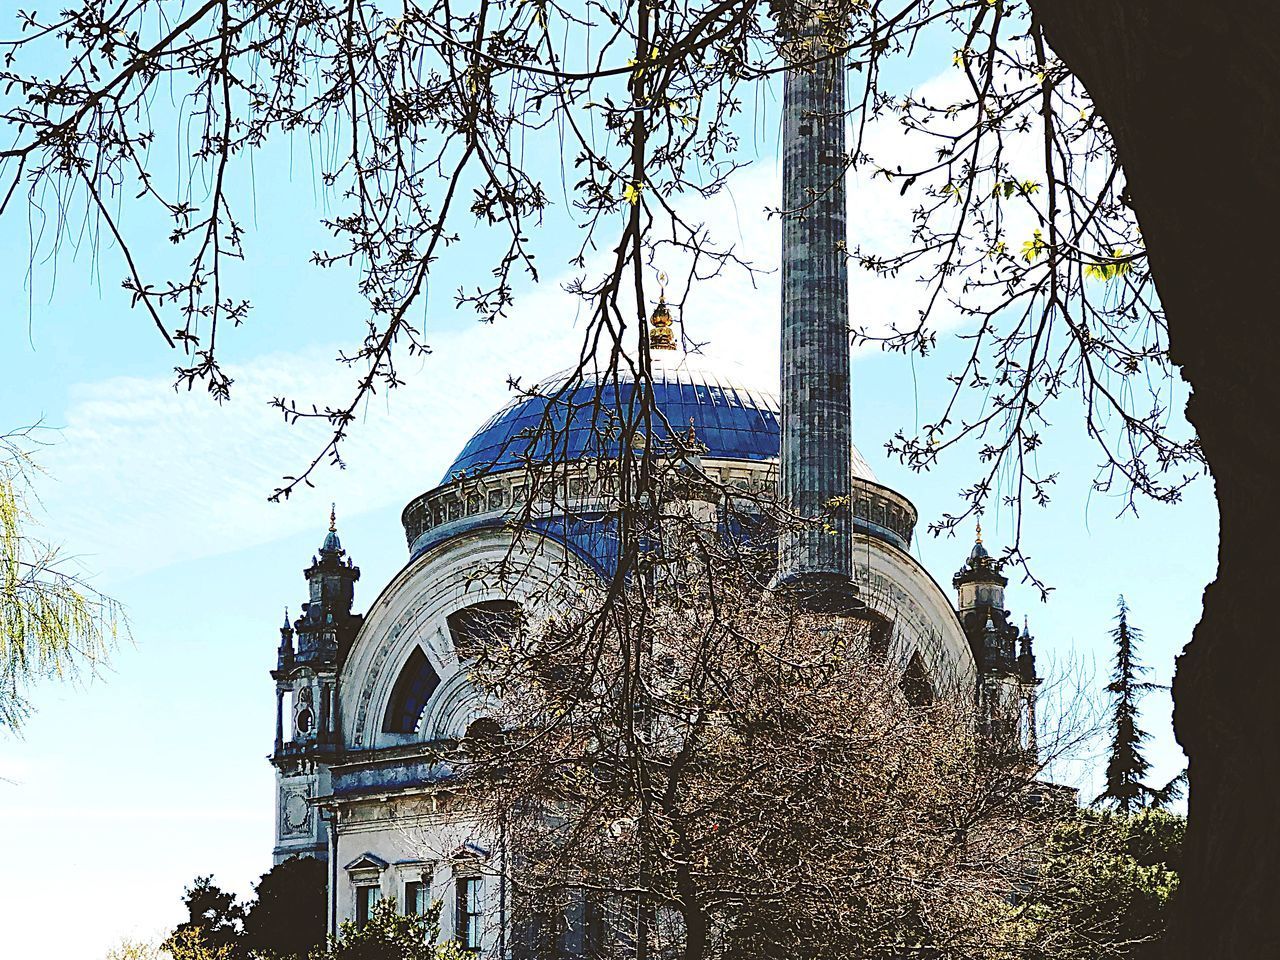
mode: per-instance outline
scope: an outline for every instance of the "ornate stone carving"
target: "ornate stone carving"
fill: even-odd
[[[310,833],[312,818],[312,810],[308,802],[308,797],[305,790],[294,790],[286,791],[281,806],[281,835],[296,835]]]

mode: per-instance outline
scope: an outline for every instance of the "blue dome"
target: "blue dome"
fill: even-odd
[[[529,462],[569,461],[594,456],[609,456],[622,419],[639,415],[632,406],[635,383],[629,380],[587,376],[578,385],[565,392],[566,374],[539,385],[538,396],[518,398],[485,423],[475,434],[443,476],[442,483],[464,474],[470,476],[523,466]],[[755,461],[773,461],[779,456],[779,404],[776,395],[755,389],[716,373],[692,367],[683,355],[654,358],[654,390],[657,412],[652,425],[656,440],[664,441],[674,434],[684,435],[691,423],[709,458]]]
[[[429,501],[455,480],[534,465],[616,456],[623,418],[638,417],[635,382],[625,377],[559,375],[548,380],[502,409],[474,434],[445,473],[439,487],[418,497],[405,508],[403,519],[412,558],[416,559],[445,540],[469,530],[502,526],[508,521],[500,508],[484,508],[457,512],[457,499],[447,508]],[[654,409],[649,428],[639,430],[662,449],[676,436],[686,437],[691,422],[704,459],[773,464],[778,460],[780,444],[779,402],[775,394],[755,388],[725,374],[693,366],[685,355],[673,352],[654,356]],[[604,575],[614,567],[617,549],[616,516],[597,510],[593,513],[563,512],[533,518],[532,525],[550,538],[558,539]],[[872,520],[855,520],[855,526],[905,549],[907,539]],[[855,448],[850,451],[853,477],[876,483],[874,473]],[[734,535],[750,536],[744,527]]]

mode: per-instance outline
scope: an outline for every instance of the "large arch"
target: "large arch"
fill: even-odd
[[[908,554],[876,538],[863,536],[854,538],[854,575],[871,610],[898,624],[887,654],[899,670],[905,673],[914,656],[918,654],[931,689],[936,693],[946,690],[973,689],[978,672],[969,644],[950,599],[924,568]]]
[[[498,610],[503,602],[539,603],[550,593],[580,581],[596,581],[595,575],[557,543],[547,538],[527,537],[514,545],[511,533],[498,529],[482,529],[445,541],[410,563],[392,580],[372,604],[344,662],[339,679],[340,714],[344,742],[348,749],[361,750],[463,735],[469,722],[492,708],[468,682],[454,643],[449,616],[471,606]],[[417,724],[410,729],[406,718],[415,705],[406,698],[411,691],[419,693],[433,675],[437,681],[419,707]],[[514,571],[502,582],[484,572],[504,567]],[[401,722],[387,723],[389,715]]]
[[[341,717],[345,745],[356,750],[461,736],[470,721],[492,709],[466,680],[455,645],[460,619],[450,617],[467,608],[494,610],[509,602],[540,601],[572,583],[593,584],[599,579],[588,567],[552,538],[527,536],[514,546],[511,532],[488,527],[446,540],[407,565],[374,602],[343,666],[340,678]],[[917,656],[932,691],[971,687],[976,681],[976,664],[951,602],[931,576],[906,552],[873,537],[859,537],[855,546],[855,575],[872,610],[898,624],[888,655],[904,673]],[[420,706],[417,726],[385,723],[401,681],[400,696],[416,680],[419,689],[433,675],[438,680]],[[501,584],[482,572],[503,566],[514,572]],[[407,679],[404,672],[416,648],[422,658],[414,657],[414,680]]]

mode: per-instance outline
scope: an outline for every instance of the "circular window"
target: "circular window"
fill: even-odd
[[[490,718],[482,718],[474,721],[467,728],[465,735],[466,740],[482,742],[491,742],[498,739],[501,734],[501,729],[497,721]]]

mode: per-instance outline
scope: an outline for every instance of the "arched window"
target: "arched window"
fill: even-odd
[[[456,611],[448,616],[447,622],[453,644],[460,658],[467,659],[475,655],[483,644],[494,639],[514,636],[520,625],[521,611],[519,603],[509,600],[492,600],[477,603]]]
[[[911,658],[901,680],[901,685],[904,696],[910,705],[918,708],[927,706],[933,702],[935,695],[919,651],[915,651]]]
[[[394,686],[383,724],[384,733],[412,733],[416,730],[423,711],[432,694],[441,680],[420,647],[415,646],[405,663]]]
[[[465,740],[481,744],[488,744],[497,741],[502,735],[501,727],[497,721],[491,718],[483,717],[474,721],[468,726],[464,735]]]
[[[500,750],[502,739],[502,731],[498,722],[490,718],[479,718],[468,725],[463,736],[459,741],[460,759],[465,758],[469,761],[478,762],[493,758]]]

